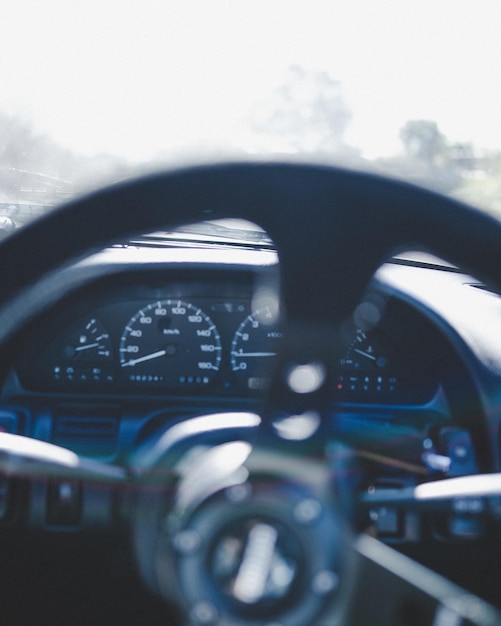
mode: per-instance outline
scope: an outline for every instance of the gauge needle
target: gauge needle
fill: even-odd
[[[95,342],[95,343],[88,344],[76,347],[75,349],[74,347],[75,352],[78,352],[94,348],[99,346],[100,345],[99,342]]]
[[[158,358],[166,355],[167,351],[165,349],[134,359],[132,359],[122,364],[122,367],[130,366],[134,366],[139,363],[150,360]]]
[[[355,348],[354,351],[359,354],[371,360],[377,361],[376,360],[378,359],[373,355],[368,353],[361,350],[357,348]]]
[[[245,352],[247,353],[240,351],[233,353],[233,356],[240,357],[269,357],[276,356],[276,352]]]

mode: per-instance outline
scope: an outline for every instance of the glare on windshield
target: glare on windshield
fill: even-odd
[[[8,60],[0,70],[0,232],[8,232],[79,193],[148,171],[190,162],[264,157],[312,159],[404,178],[472,203],[501,217],[501,90],[496,72],[501,45],[496,26],[501,22],[501,5],[495,0],[422,0],[418,3],[378,0],[372,3],[356,3],[345,0],[242,0],[182,1],[87,0],[80,2],[20,0],[3,6],[0,24],[0,54]]]

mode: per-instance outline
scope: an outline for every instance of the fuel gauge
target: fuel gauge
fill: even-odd
[[[95,318],[91,318],[80,326],[75,328],[74,332],[70,334],[64,348],[64,358],[73,361],[89,361],[96,362],[107,361],[111,359],[112,353],[110,338],[102,323]]]

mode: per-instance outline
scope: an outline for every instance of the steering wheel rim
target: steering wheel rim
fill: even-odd
[[[11,302],[44,275],[79,257],[136,234],[203,220],[233,217],[247,219],[264,228],[276,244],[282,270],[282,292],[289,321],[329,325],[340,321],[353,310],[375,270],[394,253],[406,249],[422,249],[462,266],[490,284],[501,285],[501,226],[498,221],[454,200],[409,184],[372,175],[323,166],[276,163],[232,163],[181,169],[124,182],[73,201],[52,211],[18,231],[0,245],[0,308]],[[336,269],[329,278],[331,289],[321,292],[325,276],[318,270],[323,267]],[[0,344],[6,339],[4,330],[0,327]],[[321,307],[314,296],[321,293]]]
[[[36,281],[83,255],[135,234],[202,220],[235,217],[250,220],[266,230],[276,245],[280,261],[282,294],[288,325],[292,330],[282,366],[302,358],[312,362],[332,344],[321,342],[320,337],[327,327],[336,328],[351,314],[377,268],[396,251],[418,248],[433,253],[465,268],[492,285],[501,286],[501,225],[495,220],[457,202],[406,183],[387,180],[378,176],[322,166],[274,163],[242,163],[187,168],[123,183],[74,201],[34,222],[12,236],[0,245],[0,265],[3,277],[0,286],[0,316],[7,314],[12,321],[10,325],[0,325],[0,344],[6,342],[27,320],[15,314],[18,304]],[[313,342],[304,340],[304,328],[320,329]],[[325,290],[325,275],[320,268],[330,268],[330,289]],[[55,231],[57,238],[43,245]],[[305,405],[313,400],[306,396]]]

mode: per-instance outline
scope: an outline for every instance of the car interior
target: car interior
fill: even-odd
[[[221,163],[174,169],[125,181],[68,202],[7,237],[0,246],[0,360],[1,578],[3,623],[28,624],[339,624],[432,625],[501,623],[499,590],[501,513],[500,418],[501,340],[497,331],[501,307],[501,228],[497,220],[452,199],[405,182],[329,166],[282,161]]]
[[[499,75],[501,4],[495,0],[376,0],[358,3],[351,0],[19,0],[1,3],[0,41],[0,626],[98,626],[501,626],[501,104]]]

